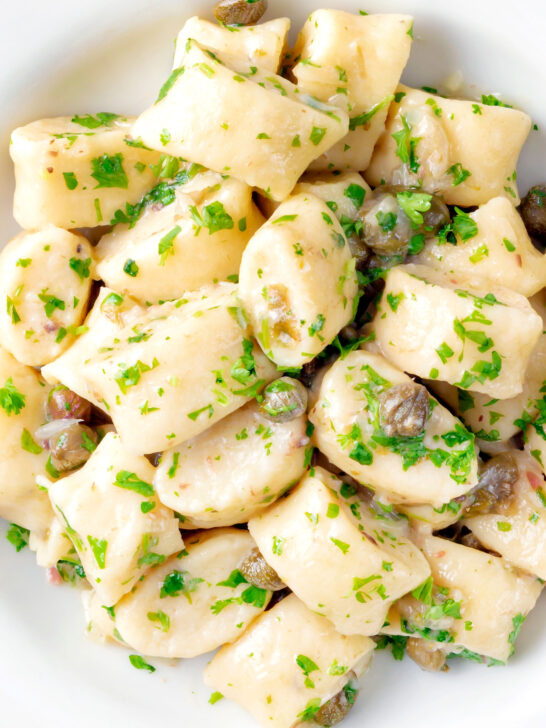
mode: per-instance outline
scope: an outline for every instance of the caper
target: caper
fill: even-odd
[[[347,237],[351,253],[351,254],[355,260],[355,264],[356,270],[363,272],[368,267],[373,252],[370,249],[361,238],[360,236],[354,234]]]
[[[260,588],[272,591],[277,591],[285,588],[286,585],[282,582],[275,570],[267,563],[258,549],[254,548],[250,553],[243,561],[239,567],[241,573],[249,583]]]
[[[380,408],[380,421],[386,435],[390,437],[397,436],[414,437],[419,435],[423,432],[429,413],[430,406],[428,392],[424,386],[411,381],[403,384],[396,385],[382,393],[379,398]]]
[[[305,413],[307,406],[307,391],[302,383],[295,379],[286,376],[278,379],[268,385],[263,392],[263,400],[259,406],[260,410],[269,419],[278,423],[291,421]]]
[[[523,199],[520,206],[520,213],[528,233],[533,238],[542,243],[546,243],[546,184],[540,184],[531,188]]]
[[[435,644],[428,641],[426,639],[409,637],[406,646],[406,652],[410,658],[420,666],[424,670],[434,672],[444,669],[446,662],[446,657],[444,652],[436,647]]]
[[[268,5],[267,0],[221,0],[216,5],[214,9],[215,16],[218,21],[227,25],[253,25],[259,22],[266,11]]]
[[[50,438],[49,442],[52,464],[57,470],[62,472],[72,470],[81,466],[89,459],[96,446],[98,438],[94,430],[87,426],[76,423],[70,424],[55,436]]]
[[[356,681],[356,675],[351,672],[352,678],[336,695],[322,705],[313,717],[314,722],[318,725],[326,727],[333,726],[341,722],[350,712],[355,702],[358,695],[358,685]]]
[[[417,252],[411,248],[410,243],[416,236],[433,237],[450,219],[449,210],[440,197],[426,194],[415,208],[415,212],[411,218],[405,210],[412,207],[413,195],[423,195],[419,189],[409,188],[399,185],[383,186],[375,188],[373,197],[365,202],[360,213],[363,225],[363,236],[365,244],[380,256],[399,256],[403,259],[407,253]]]
[[[503,452],[490,459],[482,469],[477,487],[471,493],[472,499],[466,510],[466,515],[470,517],[489,513],[494,510],[497,504],[509,502],[513,495],[513,487],[517,480],[519,475],[518,467],[514,456],[507,452]]]
[[[89,421],[91,414],[91,403],[81,397],[62,384],[53,388],[49,393],[46,405],[46,415],[48,420],[65,419],[80,419],[85,421]]]

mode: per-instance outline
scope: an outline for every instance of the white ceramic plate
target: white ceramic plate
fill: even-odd
[[[165,726],[256,728],[255,722],[240,709],[224,700],[212,707],[207,703],[210,691],[202,685],[201,674],[208,657],[175,664],[152,660],[159,668],[154,675],[133,670],[123,649],[101,647],[86,640],[78,592],[66,587],[49,587],[28,549],[18,555],[4,539],[5,525],[0,521],[0,724],[4,728],[98,728],[158,728]],[[170,69],[174,38],[186,18],[194,14],[211,15],[212,0],[23,0],[3,1],[0,29],[0,149],[0,211],[4,241],[17,229],[11,217],[12,173],[7,152],[10,128],[44,116],[103,110],[136,114],[150,103]],[[545,0],[369,0],[328,0],[327,7],[356,11],[412,13],[415,17],[415,42],[404,80],[411,85],[438,85],[447,74],[460,69],[471,89],[502,93],[504,98],[530,113],[540,130],[531,132],[518,168],[522,192],[546,176],[546,95],[546,68],[543,41],[546,18]],[[526,621],[518,642],[517,654],[506,668],[490,668],[454,661],[449,674],[425,674],[407,658],[401,664],[379,652],[365,680],[358,704],[343,728],[365,725],[390,726],[401,724],[408,728],[491,728],[501,726],[532,728],[546,725],[546,712],[540,686],[546,667],[546,611],[544,599]],[[309,12],[321,6],[320,0],[270,0],[269,16],[292,16],[295,33]]]

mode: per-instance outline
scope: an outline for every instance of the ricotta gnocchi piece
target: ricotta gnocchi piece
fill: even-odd
[[[48,224],[67,229],[109,225],[118,210],[125,211],[127,205],[137,205],[157,180],[153,168],[159,163],[160,153],[148,148],[130,133],[135,118],[102,112],[95,115],[88,114],[39,120],[14,130],[11,135],[10,154],[14,163],[16,182],[14,198],[14,216],[19,225],[26,230],[39,230]]]
[[[136,454],[159,452],[195,436],[248,402],[275,376],[275,370],[247,333],[245,319],[237,300],[237,287],[231,284],[219,284],[189,294],[184,298],[148,309],[134,324],[123,328],[83,365],[83,378],[86,386],[109,414],[126,448]]]
[[[153,484],[154,469],[144,457],[127,454],[118,435],[111,433],[106,435],[84,467],[70,475],[49,485],[49,496],[56,515],[61,521],[77,552],[89,581],[105,606],[113,606],[152,567],[163,563],[168,556],[182,550],[183,543],[174,513],[159,502]]]
[[[494,452],[500,449],[506,449],[508,441],[527,426],[544,407],[543,401],[546,384],[546,313],[543,292],[533,297],[530,302],[534,309],[542,318],[544,328],[536,345],[531,354],[524,377],[522,393],[507,399],[499,399],[474,391],[466,391],[444,382],[428,380],[427,385],[435,394],[453,410],[476,435],[480,449],[486,452]]]
[[[340,173],[324,172],[310,172],[303,176],[294,189],[293,194],[311,194],[323,200],[330,209],[336,216],[342,224],[354,220],[361,208],[364,201],[372,195],[372,191],[359,172],[349,172]]]
[[[49,527],[53,515],[46,492],[37,488],[36,477],[45,475],[49,462],[49,454],[35,438],[35,431],[45,422],[45,404],[48,396],[49,388],[35,370],[18,362],[4,349],[0,349],[0,517],[13,522],[24,529],[42,532]]]
[[[219,173],[229,172],[249,185],[257,187],[280,202],[291,192],[298,179],[311,162],[342,138],[348,130],[348,115],[336,106],[325,105],[315,99],[306,99],[288,80],[249,64],[237,56],[213,52],[191,40],[187,43],[181,66],[175,69],[162,88],[156,103],[142,114],[134,124],[132,134],[152,148],[202,164]]]
[[[419,544],[431,567],[432,579],[390,609],[388,617],[389,624],[381,629],[385,634],[409,636],[428,640],[449,654],[459,654],[480,662],[482,656],[504,663],[513,653],[515,640],[528,613],[534,606],[543,587],[538,579],[522,572],[500,557],[431,535],[422,535]],[[434,584],[439,590],[433,591]]]
[[[426,579],[429,574],[427,563],[417,548],[408,539],[404,526],[394,520],[375,518],[351,487],[321,468],[314,468],[287,497],[249,521],[249,529],[265,559],[308,608],[328,618],[342,635],[376,635],[384,622],[390,604]]]
[[[546,579],[546,485],[540,465],[528,454],[517,451],[508,451],[516,464],[518,477],[507,496],[498,502],[490,512],[471,514],[463,522],[486,548],[502,556],[517,567],[542,579]]]
[[[86,310],[94,272],[91,246],[83,236],[50,226],[37,233],[21,233],[8,243],[0,255],[0,289],[6,292],[5,304],[0,308],[0,330],[3,344],[21,363],[33,366],[42,366],[55,359],[66,350],[85,329],[81,327]]]
[[[110,612],[110,623],[103,622],[98,626],[104,637],[112,637],[150,657],[177,658],[188,658],[209,652],[223,644],[235,641],[264,610],[269,602],[272,593],[247,583],[237,567],[252,549],[254,544],[248,532],[232,529],[219,529],[192,534],[186,541],[185,549],[176,556],[172,556],[151,570]],[[91,614],[97,611],[91,604]]]
[[[187,20],[179,34],[176,41],[173,69],[177,69],[183,65],[188,40],[193,39],[202,45],[217,52],[239,56],[252,66],[256,66],[270,73],[275,74],[279,72],[291,23],[290,18],[277,18],[257,25],[236,27],[219,25],[194,16]]]
[[[241,266],[239,295],[261,347],[265,354],[281,367],[298,367],[310,361],[330,343],[338,331],[355,316],[354,306],[358,303],[355,264],[342,228],[336,217],[323,201],[311,194],[300,193],[283,203],[250,241],[243,255]]]
[[[456,244],[447,244],[443,239],[434,239],[427,243],[423,252],[414,259],[415,263],[429,265],[448,275],[453,272],[457,274],[470,277],[477,276],[494,285],[503,285],[529,298],[546,286],[546,255],[539,252],[532,243],[520,216],[508,199],[504,197],[496,197],[469,214],[468,218],[474,234],[470,239],[466,230],[455,231]]]
[[[117,334],[126,326],[136,326],[139,318],[146,311],[134,299],[117,293],[106,287],[102,287],[94,304],[86,319],[81,333],[70,348],[49,364],[42,368],[42,375],[51,384],[62,384],[100,408],[101,403],[86,384],[83,374],[83,365],[90,360],[93,355],[103,353],[105,341],[111,338],[117,338]],[[138,337],[139,330],[132,332]]]
[[[153,481],[162,502],[175,510],[181,518],[181,527],[185,529],[210,528],[244,523],[263,510],[298,481],[304,472],[310,448],[306,430],[306,419],[303,415],[286,422],[273,422],[261,412],[256,403],[251,402],[222,420],[202,434],[164,452]]]
[[[295,595],[290,595],[257,620],[234,644],[222,647],[205,670],[205,682],[212,688],[238,703],[253,715],[261,725],[277,728],[290,728],[316,715],[322,705],[335,696],[347,686],[354,699],[358,690],[356,681],[369,667],[375,645],[369,638],[357,635],[348,637],[337,633],[329,621],[306,608]]]
[[[415,375],[448,382],[463,390],[471,390],[488,395],[492,398],[507,399],[522,393],[526,368],[531,354],[541,334],[543,321],[524,297],[506,288],[491,286],[479,278],[470,279],[455,274],[446,276],[425,266],[406,265],[393,268],[386,276],[386,285],[378,314],[374,317],[373,327],[378,345],[385,357],[398,366]]]
[[[326,373],[320,386],[317,401],[310,413],[310,420],[315,427],[314,440],[319,449],[338,467],[361,483],[369,486],[392,503],[429,503],[437,507],[463,494],[477,483],[477,458],[473,435],[444,407],[381,356],[364,351],[355,351],[335,363]],[[397,416],[397,411],[406,412],[401,420]]]
[[[349,133],[312,164],[313,169],[365,170],[369,165],[374,146],[385,127],[388,110],[409,55],[412,41],[413,18],[407,15],[385,14],[357,15],[337,10],[321,9],[311,13],[299,36],[293,52],[295,64],[292,69],[300,91],[327,103],[337,105],[349,114]]]
[[[374,188],[383,180],[389,184],[403,184],[420,187],[427,193],[440,192],[446,203],[463,206],[481,205],[498,196],[505,197],[515,205],[519,202],[515,169],[519,154],[531,128],[531,120],[528,115],[498,102],[494,105],[444,98],[428,92],[399,85],[389,111],[386,127],[377,144],[365,177]]]
[[[101,238],[96,250],[98,274],[107,286],[121,293],[127,293],[143,303],[179,298],[187,291],[193,291],[205,285],[228,280],[237,280],[243,252],[249,240],[264,222],[264,218],[252,201],[251,189],[242,182],[210,172],[203,172],[175,192],[176,198],[172,204],[155,209],[149,206],[136,224],[120,224],[110,233]]]

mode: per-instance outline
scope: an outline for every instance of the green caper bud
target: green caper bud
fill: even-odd
[[[315,723],[326,728],[333,726],[341,722],[350,712],[357,698],[359,689],[355,674],[351,673],[353,677],[338,693],[320,707],[313,717]]]
[[[491,458],[483,467],[477,487],[471,493],[472,498],[465,514],[469,517],[486,514],[492,512],[498,504],[509,502],[513,496],[513,488],[519,476],[517,463],[513,455],[507,452],[503,452]]]
[[[215,16],[218,21],[227,25],[256,25],[267,10],[267,0],[221,0],[216,5],[214,9]]]
[[[285,584],[281,580],[275,570],[267,563],[259,550],[255,547],[243,561],[239,567],[241,573],[249,583],[262,589],[273,591],[277,591],[285,588]]]
[[[424,430],[429,414],[430,405],[428,392],[425,387],[417,383],[411,381],[403,384],[396,385],[382,393],[379,398],[380,408],[380,421],[385,434],[390,437],[398,436],[413,437],[420,435]]]
[[[435,643],[422,638],[416,638],[410,637],[406,644],[406,652],[411,659],[425,671],[436,672],[445,668],[446,662],[446,656],[444,652],[436,647]]]
[[[360,213],[363,225],[363,233],[364,241],[377,255],[389,257],[398,256],[403,259],[406,254],[415,252],[411,244],[419,235],[423,241],[428,237],[433,237],[450,219],[449,210],[441,198],[435,195],[424,193],[420,190],[399,185],[384,186],[376,187],[373,197],[365,202]]]
[[[540,184],[531,188],[523,199],[520,206],[520,213],[528,233],[534,239],[542,243],[546,243],[546,185]]]
[[[263,400],[260,404],[260,411],[269,419],[277,423],[286,422],[293,420],[305,413],[307,406],[307,391],[302,383],[295,379],[288,377],[282,377],[268,385],[263,392]]]
[[[77,419],[89,421],[91,414],[91,403],[81,397],[63,385],[57,385],[49,393],[46,405],[46,415],[48,420],[67,419]]]
[[[51,453],[52,464],[58,471],[63,472],[73,470],[83,465],[90,457],[96,447],[98,438],[94,430],[87,426],[76,423],[71,423],[57,434],[49,439],[49,446]]]

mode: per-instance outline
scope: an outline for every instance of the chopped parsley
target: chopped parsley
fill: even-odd
[[[318,697],[309,700],[304,709],[296,716],[304,722],[312,721],[321,706],[321,699]]]
[[[396,154],[404,164],[408,164],[410,171],[416,173],[419,169],[420,165],[416,157],[416,147],[421,138],[411,138],[411,132],[412,128],[404,115],[401,115],[402,129],[392,134],[392,137],[396,143]]]
[[[156,104],[165,98],[178,79],[184,72],[185,68],[182,66],[172,71],[172,72],[168,78],[162,86],[159,92],[158,97],[155,102]]]
[[[357,210],[361,208],[363,204],[365,198],[366,192],[365,188],[358,184],[352,183],[343,192],[344,196],[352,201]]]
[[[346,554],[350,547],[350,545],[342,541],[332,537],[331,536],[330,540],[335,546],[341,550],[343,554]]]
[[[439,244],[449,243],[455,245],[457,244],[457,236],[461,238],[462,242],[466,242],[474,237],[478,234],[478,227],[476,222],[471,218],[469,214],[455,206],[455,215],[452,221],[441,229],[438,234],[438,238]]]
[[[122,364],[119,365],[119,371],[113,376],[123,394],[127,393],[128,388],[137,385],[141,378],[141,374],[145,373],[154,369],[159,365],[158,360],[154,358],[152,365],[150,366],[139,360],[132,366],[128,367]]]
[[[106,540],[102,539],[95,538],[89,535],[88,535],[87,539],[92,551],[99,569],[104,569],[106,564],[106,552],[108,544]]]
[[[272,552],[276,555],[282,555],[283,551],[283,547],[286,540],[285,538],[274,536],[273,539]]]
[[[160,239],[158,246],[158,253],[160,256],[160,265],[164,266],[167,258],[170,255],[174,255],[174,241],[181,231],[181,227],[177,224],[173,229]]]
[[[160,594],[161,599],[169,597],[173,598],[184,595],[191,604],[191,593],[196,591],[200,583],[204,583],[202,578],[192,578],[188,571],[172,570],[165,578],[161,587]]]
[[[49,318],[51,318],[53,313],[56,309],[64,311],[66,306],[65,302],[51,294],[46,293],[47,289],[43,289],[42,293],[37,296],[44,304],[45,315]]]
[[[69,262],[69,267],[77,274],[81,281],[85,280],[85,279],[90,277],[91,258],[83,259],[72,257]]]
[[[170,627],[170,619],[168,615],[160,610],[156,612],[148,612],[147,615],[148,620],[155,624],[157,622],[157,629],[165,633],[169,631]]]
[[[310,140],[314,146],[318,146],[321,142],[327,132],[327,128],[318,127],[314,126],[311,132],[310,136]]]
[[[349,124],[349,129],[352,131],[356,129],[360,126],[366,126],[377,113],[383,109],[389,106],[396,96],[392,95],[389,95],[373,106],[367,111],[357,116],[350,119]]]
[[[26,403],[26,395],[19,391],[13,381],[12,377],[9,377],[5,382],[3,387],[0,390],[0,405],[9,417],[13,414],[19,415]]]
[[[120,115],[108,112],[99,112],[94,116],[87,114],[84,116],[75,115],[71,120],[72,122],[88,129],[93,130],[102,127],[111,127],[117,119],[123,119]]]
[[[495,106],[507,108],[513,108],[512,106],[503,102],[495,96],[491,94],[485,95],[482,94],[481,99],[481,104],[488,106]]]
[[[202,227],[209,229],[209,235],[224,229],[233,229],[234,225],[233,219],[225,209],[223,203],[219,201],[216,201],[202,208],[201,215],[196,206],[190,206],[190,212],[196,226],[196,235],[198,235]]]
[[[461,163],[455,163],[447,170],[446,174],[452,175],[453,179],[452,186],[457,186],[465,181],[469,177],[471,176],[471,172],[463,168]]]
[[[75,189],[78,185],[78,180],[73,172],[64,172],[63,175],[66,186],[71,191]]]
[[[511,656],[514,652],[515,648],[515,643],[521,629],[526,618],[523,614],[519,613],[512,619],[513,628],[509,635],[508,640],[511,647],[510,652]]]
[[[390,308],[394,312],[396,312],[400,303],[405,299],[405,293],[395,294],[389,293],[386,298]]]
[[[383,211],[380,211],[375,215],[379,225],[383,232],[390,232],[396,227],[397,223],[397,216],[395,213],[391,212],[384,213]]]
[[[408,639],[408,637],[400,636],[392,636],[382,635],[377,639],[376,646],[376,650],[382,650],[390,647],[394,659],[399,661],[403,660]]]
[[[290,215],[286,215],[276,218],[270,222],[272,223],[270,224],[284,224],[282,223],[293,221],[297,219],[298,215],[296,214],[292,214]]]
[[[140,479],[135,473],[124,470],[120,470],[117,474],[113,484],[118,487],[129,490],[131,490],[145,497],[151,497],[155,495],[155,490],[152,484],[146,482]]]
[[[208,412],[208,419],[212,418],[214,411],[213,405],[210,404],[188,414],[187,417],[191,420],[195,422],[202,413]]]
[[[325,318],[323,314],[318,314],[317,318],[311,325],[308,329],[309,336],[312,337],[319,334],[319,332],[323,330],[325,322]]]
[[[253,354],[253,342],[249,339],[244,338],[242,343],[243,347],[243,354],[240,358],[236,360],[231,368],[230,373],[233,379],[241,384],[248,385],[252,378],[256,377],[256,363]]]
[[[7,303],[6,310],[8,315],[11,319],[13,325],[19,323],[21,319],[15,307],[14,301],[8,296],[6,298]]]
[[[132,259],[127,259],[124,264],[123,269],[124,272],[131,277],[136,277],[139,271],[139,267],[136,262]]]
[[[111,156],[105,154],[91,160],[92,171],[91,176],[98,182],[95,189],[102,188],[117,188],[128,189],[128,178],[123,167],[123,156],[120,152]]]
[[[313,682],[309,676],[312,672],[320,671],[320,669],[316,663],[312,659],[305,655],[299,654],[296,658],[296,663],[303,673],[305,677],[305,687],[310,688],[314,688],[315,686]]]
[[[13,545],[17,552],[19,552],[28,545],[30,535],[30,531],[27,529],[14,523],[11,523],[7,531],[6,536],[7,540]]]
[[[138,655],[133,654],[129,655],[129,659],[132,666],[139,670],[145,670],[151,673],[155,672],[156,668],[149,664],[143,657]]]
[[[22,449],[32,454],[39,454],[43,452],[43,448],[37,444],[28,430],[24,428],[21,435],[21,445]]]
[[[397,201],[402,209],[408,217],[412,226],[416,228],[424,223],[424,219],[422,213],[430,210],[432,198],[431,194],[409,191],[405,191],[397,194]]]

